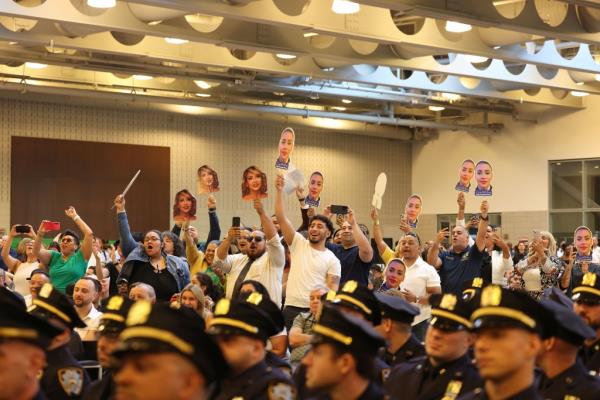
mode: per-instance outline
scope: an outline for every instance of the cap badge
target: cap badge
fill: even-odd
[[[584,274],[582,281],[582,285],[594,287],[596,283],[597,276],[596,273],[590,272],[588,272]]]
[[[357,289],[358,285],[357,281],[351,280],[345,283],[342,289],[342,292],[351,293],[352,293]]]
[[[457,299],[455,295],[451,294],[445,294],[442,298],[440,304],[440,308],[448,310],[453,311],[456,305]]]
[[[257,306],[261,303],[263,297],[260,293],[256,292],[252,292],[247,298],[246,301]]]
[[[119,310],[121,307],[124,301],[123,297],[119,296],[114,296],[109,299],[107,306],[107,310]]]
[[[217,315],[224,315],[228,313],[230,308],[230,300],[228,299],[221,299],[216,305],[214,314]]]
[[[127,326],[143,324],[147,321],[152,308],[150,301],[141,300],[136,302],[131,308],[128,314],[126,324]]]
[[[484,288],[481,294],[481,306],[497,306],[500,304],[502,296],[502,290],[500,286],[491,285]]]

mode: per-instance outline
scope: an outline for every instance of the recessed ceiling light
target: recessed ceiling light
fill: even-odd
[[[177,45],[188,43],[189,41],[185,39],[175,38],[168,37],[164,39],[167,43]]]
[[[474,55],[465,55],[467,61],[471,63],[482,63],[487,61],[489,59],[486,57]]]
[[[138,74],[132,76],[135,80],[146,81],[144,80],[149,80],[153,79],[153,77],[148,75],[136,75]]]
[[[336,106],[332,107],[333,110],[340,111],[345,111],[346,109],[346,107]]]
[[[461,33],[469,31],[472,29],[471,25],[458,22],[454,21],[447,21],[445,25],[445,27],[446,31],[456,33]]]
[[[87,5],[91,7],[98,8],[112,8],[116,6],[116,0],[87,0]]]
[[[277,53],[276,56],[277,57],[281,59],[288,60],[294,59],[298,57],[297,56],[292,54],[282,53]]]
[[[441,97],[448,100],[453,101],[459,100],[462,97],[458,94],[450,93],[443,92],[442,94],[441,92]]]
[[[582,80],[581,82],[577,82],[575,83],[576,85],[580,86],[584,85],[584,83]]]
[[[202,89],[210,89],[211,87],[212,86],[208,83],[202,80],[194,80],[194,83],[199,87]]]
[[[334,13],[339,14],[352,14],[360,12],[360,4],[352,1],[344,0],[334,0],[332,4],[331,9]]]
[[[317,36],[318,36],[318,33],[314,32],[306,32],[302,35],[306,38]]]
[[[492,47],[494,48],[492,49],[497,50],[499,49],[503,46],[498,45]]]
[[[573,96],[578,97],[584,97],[589,95],[591,93],[580,91],[572,91],[569,93]]]
[[[342,99],[342,102],[346,104],[351,104],[352,102],[352,100],[348,99]]]
[[[596,169],[600,168],[600,166],[596,165],[595,164],[594,169]]]
[[[198,97],[207,98],[211,97],[211,95],[207,93],[196,93],[195,95]]]
[[[43,69],[47,67],[47,64],[40,63],[34,62],[27,62],[26,61],[25,66],[31,69]]]
[[[556,165],[559,166],[563,164],[561,162],[557,162]]]
[[[445,110],[445,107],[441,106],[430,105],[428,108],[431,112],[432,111],[436,112]]]
[[[335,68],[333,67],[326,67],[322,68],[322,71],[327,72],[331,72],[335,70]]]
[[[273,92],[274,95],[279,96],[283,96],[286,94],[283,92]]]
[[[600,74],[596,74],[595,76],[595,80],[598,81],[600,81]]]
[[[154,20],[156,21],[151,21],[146,24],[150,26],[155,26],[160,24],[164,21],[162,20]]]

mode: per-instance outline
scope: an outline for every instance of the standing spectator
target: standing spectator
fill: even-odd
[[[96,334],[102,312],[98,311],[94,306],[94,300],[98,297],[100,290],[100,283],[95,279],[91,277],[82,277],[75,285],[73,295],[73,300],[75,309],[80,319],[86,324],[86,328],[75,328],[75,330],[80,336],[82,341],[96,341]]]
[[[0,249],[4,249],[4,245],[7,243],[8,237],[6,234],[6,230],[4,228],[0,228]],[[12,257],[17,257],[17,253],[13,248],[12,250],[11,245],[9,242],[7,246],[9,253]],[[3,259],[1,257],[0,260],[0,269],[5,270],[9,269],[8,268]]]
[[[91,229],[76,212],[75,208],[71,206],[64,213],[73,220],[84,236],[81,246],[79,237],[72,231],[67,229],[59,235],[60,247],[60,252],[47,250],[42,247],[42,241],[45,234],[47,233],[44,227],[46,221],[42,221],[37,233],[34,243],[33,255],[43,264],[47,265],[52,284],[59,291],[64,293],[68,285],[73,284],[86,273],[87,264],[92,254],[92,247],[93,233]]]
[[[341,245],[327,242],[326,247],[333,252],[340,261],[341,267],[341,275],[340,284],[350,280],[354,280],[367,287],[370,267],[373,257],[373,251],[368,238],[357,223],[355,217],[353,210],[349,208],[346,220],[342,223],[341,232]],[[331,215],[329,207],[325,209],[325,216]]]
[[[598,247],[598,237],[593,235],[592,239],[593,243],[592,250],[592,262],[598,264],[600,264],[600,247]]]
[[[277,176],[276,184],[275,212],[286,242],[290,246],[291,265],[287,285],[284,311],[285,323],[287,329],[291,328],[294,318],[301,312],[309,311],[310,299],[310,291],[317,286],[326,286],[332,290],[337,290],[339,283],[341,272],[340,262],[334,254],[325,247],[325,242],[333,234],[333,225],[328,217],[321,215],[316,215],[311,219],[308,230],[308,239],[297,233],[284,212],[283,197],[282,191],[285,179],[281,176]]]
[[[172,228],[172,232],[179,237],[181,232],[181,227],[185,225],[189,228],[191,236],[195,245],[199,250],[203,250],[212,241],[220,240],[221,236],[221,230],[217,213],[216,200],[213,195],[209,195],[207,199],[207,203],[209,222],[209,231],[205,243],[200,242],[197,229],[193,225],[187,224],[185,224],[185,221],[176,222]]]
[[[264,231],[254,230],[248,239],[250,244],[246,254],[227,255],[230,244],[239,234],[240,229],[235,227],[230,228],[228,235],[218,247],[216,253],[216,260],[222,262],[222,271],[228,274],[225,296],[230,299],[238,296],[243,280],[255,280],[263,284],[267,289],[271,298],[277,305],[281,307],[283,269],[285,262],[284,250],[271,218],[266,214],[260,199],[254,199],[254,207],[259,216]]]
[[[515,247],[514,253],[513,256],[513,265],[517,265],[521,260],[527,257],[527,240],[525,239],[526,240],[521,239]]]
[[[480,208],[480,213],[479,224],[476,238],[474,246],[468,246],[469,235],[465,227],[459,226],[455,226],[452,231],[452,245],[449,251],[440,252],[441,243],[447,238],[449,234],[446,228],[439,231],[435,241],[428,255],[428,263],[438,269],[441,281],[442,292],[460,294],[461,292],[463,283],[481,275],[483,252],[485,248],[485,236],[489,218],[488,213],[488,205],[487,201],[482,201]]]
[[[510,248],[496,232],[494,227],[488,225],[485,239],[486,249],[491,259],[491,283],[507,287],[508,277],[513,268],[513,263],[510,252]]]
[[[39,263],[33,252],[35,233],[31,225],[26,225],[29,229],[28,233],[20,234],[16,232],[16,224],[11,229],[6,240],[6,245],[2,247],[1,255],[3,261],[7,267],[9,272],[14,274],[13,281],[15,285],[15,291],[24,296],[29,295],[29,286],[26,279],[31,275],[32,271],[39,268]],[[20,235],[26,236],[19,243],[17,247],[17,256],[13,257],[10,253],[11,244],[14,238]]]

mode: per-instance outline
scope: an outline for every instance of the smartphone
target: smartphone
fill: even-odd
[[[538,241],[542,240],[541,239],[541,234],[539,230],[533,230],[533,240]]]
[[[233,217],[232,220],[232,227],[239,228],[241,222],[240,217]]]
[[[330,208],[332,214],[343,215],[349,214],[348,213],[348,206],[338,205],[331,205]]]
[[[441,229],[448,229],[449,231],[450,227],[450,223],[447,221],[443,221],[440,223]]]
[[[15,227],[16,233],[22,234],[29,233],[30,231],[30,227],[26,225],[18,225]]]
[[[45,221],[44,220],[43,227],[46,232],[55,231],[60,231],[61,227],[60,222]]]

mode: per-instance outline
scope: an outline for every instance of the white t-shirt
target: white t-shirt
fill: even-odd
[[[304,308],[308,308],[310,303],[310,291],[319,286],[326,286],[327,279],[326,278],[328,274],[335,276],[341,276],[341,267],[339,259],[330,250],[326,249],[322,251],[316,250],[310,246],[310,242],[300,234],[296,232],[293,240],[290,246],[291,265],[288,277],[286,292],[286,298],[285,305]]]
[[[513,271],[513,261],[511,257],[505,259],[502,251],[493,250],[491,255],[492,267],[492,283],[506,287],[508,283],[507,274]]]
[[[18,265],[16,270],[14,274],[13,281],[15,285],[15,291],[24,296],[30,294],[29,287],[29,281],[26,279],[30,277],[31,272],[39,267],[39,262],[36,262],[31,263],[23,262]]]
[[[400,289],[406,289],[412,292],[419,298],[426,296],[427,292],[426,288],[441,287],[441,283],[439,275],[435,268],[426,262],[420,257],[418,257],[414,264],[407,268],[406,269],[404,281],[400,285]],[[414,318],[413,325],[415,325],[431,317],[431,305],[414,304],[420,309],[420,314]]]
[[[99,311],[92,305],[89,313],[81,320],[88,326],[85,328],[75,328],[75,330],[80,336],[82,341],[95,340],[95,330],[96,332],[102,315],[104,314]]]
[[[285,254],[280,236],[276,235],[266,242],[266,248],[265,253],[255,260],[248,271],[245,280],[255,280],[263,284],[266,288],[272,301],[281,307],[282,295],[282,284],[283,270],[285,263]],[[240,273],[249,260],[249,256],[242,254],[228,255],[224,260],[220,260],[215,252],[215,260],[222,263],[222,271],[228,274],[225,296],[230,299],[232,295],[235,284]]]

